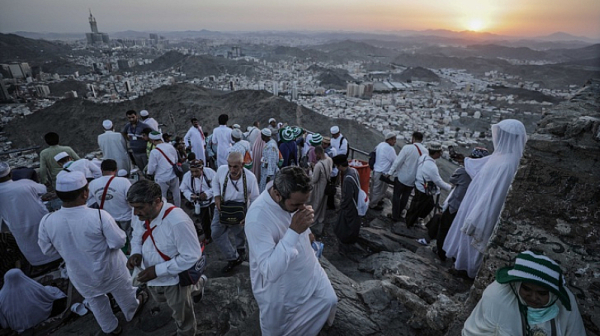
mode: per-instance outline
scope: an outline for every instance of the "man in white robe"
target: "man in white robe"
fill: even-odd
[[[103,154],[103,159],[112,159],[116,161],[119,170],[124,169],[129,173],[131,169],[131,164],[129,156],[127,152],[126,141],[120,133],[114,132],[113,123],[109,120],[104,120],[102,124],[105,131],[104,133],[98,136],[98,144]]]
[[[41,250],[37,243],[40,220],[44,215],[48,214],[48,210],[41,201],[41,195],[46,194],[46,187],[31,180],[27,179],[23,179],[12,182],[10,168],[8,164],[4,162],[0,162],[0,221],[4,222],[15,239],[19,248],[29,263],[34,266],[40,266],[60,259],[60,255],[56,252],[45,255]]]
[[[149,112],[147,110],[143,110],[139,112],[143,123],[147,125],[152,128],[152,130],[159,132],[160,132],[159,125],[159,123],[153,118],[149,116]]]
[[[479,159],[465,159],[465,169],[472,179],[445,241],[443,247],[448,258],[456,258],[454,267],[458,270],[466,270],[470,278],[475,278],[480,266],[491,235],[496,225],[510,186],[513,180],[519,165],[527,139],[525,127],[519,120],[507,119],[497,124],[492,125],[492,137],[495,151],[490,155]]]
[[[70,281],[81,295],[88,301],[90,309],[104,333],[117,333],[120,328],[118,320],[112,311],[107,293],[111,293],[121,309],[127,321],[131,321],[137,310],[144,302],[136,300],[136,290],[132,285],[130,274],[126,267],[127,260],[121,249],[126,241],[126,234],[117,225],[109,213],[103,210],[87,208],[86,203],[89,193],[87,181],[80,171],[63,172],[57,176],[56,191],[63,204],[61,209],[42,218],[40,225],[38,244],[46,255],[59,253],[65,262]],[[138,298],[148,297],[145,293]]]
[[[201,127],[198,122],[197,118],[192,118],[191,121],[192,125],[184,137],[184,141],[187,148],[190,148],[193,153],[195,153],[197,160],[201,160],[204,162],[206,161],[205,152],[205,136]]]
[[[284,167],[276,176],[272,187],[263,192],[251,207],[246,217],[246,225],[245,230],[250,248],[250,272],[253,292],[260,311],[260,320],[262,335],[317,335],[326,322],[333,323],[337,304],[337,297],[325,272],[319,263],[311,246],[311,233],[309,227],[315,218],[311,206],[305,206],[311,190],[310,179],[299,166]]]
[[[213,144],[217,145],[217,156],[216,169],[222,165],[226,165],[229,152],[229,148],[232,144],[231,134],[232,130],[231,128],[227,127],[228,115],[223,114],[218,117],[219,127],[215,128],[213,132],[212,141]]]
[[[261,129],[259,128],[261,124],[257,121],[255,121],[252,126],[248,126],[247,132],[245,135],[245,139],[249,142],[251,146],[253,146],[256,140],[260,138]]]
[[[66,172],[72,172],[77,171],[82,172],[88,181],[90,181],[94,179],[102,176],[101,169],[91,161],[87,159],[81,159],[74,161],[70,155],[65,152],[61,152],[54,157],[57,163],[62,167],[63,171],[59,172],[59,174]]]

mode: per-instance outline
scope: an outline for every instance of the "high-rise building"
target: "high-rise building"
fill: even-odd
[[[0,79],[0,101],[6,101],[11,100],[11,97],[8,92],[7,87],[3,80]]]
[[[274,96],[278,96],[279,90],[278,86],[278,82],[276,81],[272,81],[272,92]]]
[[[99,32],[97,27],[97,23],[95,18],[92,14],[90,9],[89,23],[92,32],[90,33],[86,33],[86,35],[87,43],[91,45],[96,44],[101,44],[103,43],[108,44],[110,41],[109,36],[108,34]]]

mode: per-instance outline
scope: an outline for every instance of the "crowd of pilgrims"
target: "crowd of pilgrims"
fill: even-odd
[[[201,273],[207,262],[203,252],[206,245],[215,244],[226,262],[221,271],[225,277],[244,261],[249,261],[253,292],[259,306],[261,331],[265,335],[317,335],[325,324],[333,324],[337,302],[335,291],[318,261],[324,245],[314,238],[326,235],[326,210],[335,210],[338,220],[333,226],[341,254],[350,253],[358,239],[365,206],[372,212],[382,211],[389,185],[393,186],[390,219],[411,228],[427,217],[427,236],[418,241],[425,246],[436,240],[433,250],[442,261],[452,258],[456,272],[475,278],[528,139],[522,122],[508,119],[492,126],[493,153],[476,146],[467,157],[451,151],[451,158],[460,164],[447,183],[441,178],[435,161],[442,156],[442,144],[432,141],[425,143],[423,133],[413,132],[412,141],[396,153],[396,133],[388,132],[370,155],[370,170],[357,171],[349,157],[351,147],[338,126],[332,126],[328,137],[271,118],[263,129],[258,120],[244,130],[237,124],[229,125],[228,115],[222,114],[211,134],[193,117],[183,138],[161,131],[161,125],[144,110],[140,112],[126,111],[127,122],[118,132],[110,119],[102,122],[103,133],[97,137],[102,156],[81,158],[70,147],[59,144],[59,135],[51,131],[43,137],[48,146],[39,154],[39,170],[13,167],[0,161],[0,216],[2,220],[0,312],[0,326],[20,333],[65,310],[66,295],[59,288],[39,284],[33,278],[63,267],[75,289],[79,292],[104,333],[117,335],[123,330],[110,305],[109,293],[129,322],[135,317],[151,296],[155,302],[165,302],[172,309],[178,335],[194,335],[197,329],[193,304],[201,300],[209,279]],[[585,335],[575,300],[563,281],[561,268],[551,259],[527,250],[516,257],[514,265],[498,270],[496,282],[490,285],[464,326],[463,335]],[[361,192],[361,173],[371,171],[368,197]],[[443,204],[439,204],[440,189],[450,192]]]

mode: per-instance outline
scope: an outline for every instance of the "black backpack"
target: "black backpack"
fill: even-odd
[[[374,166],[376,161],[376,147],[374,150],[369,153],[369,155],[368,164],[371,170],[374,170]]]

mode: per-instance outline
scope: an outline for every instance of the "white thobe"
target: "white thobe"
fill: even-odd
[[[126,265],[127,260],[121,249],[126,243],[126,234],[116,223],[109,213],[103,210],[90,209],[86,205],[67,208],[63,207],[56,212],[46,215],[40,222],[38,245],[45,254],[49,254],[58,252],[64,260],[69,277],[77,291],[85,298],[91,298],[111,292],[119,288],[125,282],[131,283],[131,277]]]
[[[289,228],[293,214],[282,209],[272,198],[267,188],[251,206],[246,216],[245,231],[250,249],[249,257],[251,282],[254,295],[259,307],[262,335],[317,335],[327,320],[332,323],[337,304],[337,297],[325,272],[319,263],[311,246],[308,229],[300,235]]]
[[[396,158],[396,154],[394,148],[389,143],[385,142],[381,142],[376,148],[376,159],[373,170],[376,172],[387,173],[392,165]]]
[[[41,251],[37,243],[38,237],[38,233],[40,221],[44,215],[48,214],[47,208],[43,205],[40,196],[46,192],[46,187],[27,179],[22,179],[17,181],[10,180],[0,184],[0,219],[3,220],[14,237],[21,251],[29,263],[35,266],[42,265],[59,259],[60,255],[57,252],[46,255]]]
[[[101,150],[103,154],[103,159],[114,159],[117,163],[118,170],[125,169],[129,173],[131,169],[131,165],[129,156],[128,156],[125,138],[120,133],[112,131],[104,131],[106,132],[98,136],[98,143]]]
[[[340,134],[337,138],[331,137],[331,147],[335,148],[337,151],[338,155],[348,155],[348,149],[349,151],[348,145],[348,141],[346,137],[344,137],[340,132]]]
[[[261,131],[257,127],[253,126],[252,127],[252,128],[248,133],[246,137],[246,140],[250,143],[251,147],[253,146],[256,140],[260,137]]]
[[[127,178],[121,177],[114,177],[111,182],[107,190],[103,207],[116,221],[127,221],[131,220],[132,214],[132,208],[127,201],[127,193],[132,183]],[[94,203],[101,205],[102,201],[102,197],[105,187],[112,176],[103,176],[94,180],[89,183],[89,195],[88,204],[90,205]]]
[[[428,155],[429,153],[427,149],[420,143],[413,144],[407,144],[401,149],[387,173],[392,176],[396,175],[399,181],[406,186],[410,187],[414,187],[418,163],[419,158],[423,155]]]
[[[148,175],[154,175],[154,178],[157,183],[170,181],[176,177],[175,173],[174,173],[172,164],[176,163],[178,158],[176,149],[171,144],[163,143],[159,143],[150,153],[147,169]],[[169,158],[170,162],[165,158],[165,154]],[[163,153],[158,150],[159,148]]]
[[[197,127],[192,126],[188,131],[184,137],[184,140],[186,147],[190,147],[192,152],[196,154],[196,159],[201,160],[206,164],[205,149],[205,137],[201,127],[195,128]]]
[[[160,132],[159,127],[159,123],[153,118],[151,117],[149,117],[141,121],[150,127],[155,131]]]
[[[220,125],[220,126],[214,129],[213,133],[212,142],[217,145],[217,168],[221,166],[227,164],[227,159],[229,152],[229,148],[233,142],[231,138],[231,129],[224,125]]]

